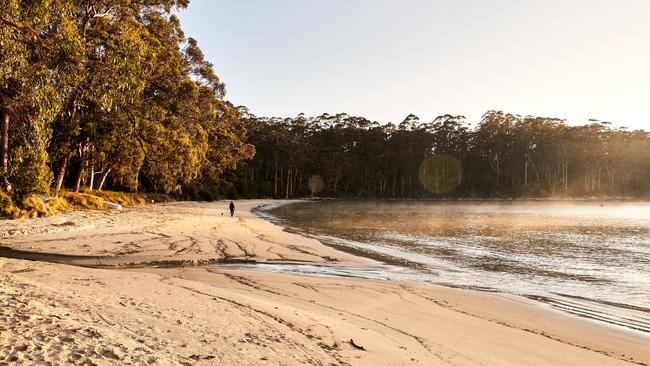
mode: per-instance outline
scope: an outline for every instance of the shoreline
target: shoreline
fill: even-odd
[[[484,363],[509,364],[650,364],[649,335],[566,314],[536,301],[513,295],[449,287],[427,283],[289,274],[215,266],[206,267],[98,269],[1,258],[0,297],[2,311],[0,359],[41,359],[59,362],[111,364],[140,362],[158,364],[214,364],[236,362],[243,364],[468,364]],[[126,210],[121,213],[75,213],[1,229],[0,244],[31,251],[51,249],[65,255],[112,255],[115,262],[159,258],[194,261],[229,257],[258,263],[303,263],[341,268],[376,267],[377,263],[333,250],[312,239],[300,237],[254,215],[251,210],[267,201],[236,201],[240,207],[234,220],[220,215],[225,203],[172,203]],[[73,333],[65,339],[55,335],[54,323]],[[91,329],[102,337],[84,336],[82,329]],[[367,350],[361,351],[351,344],[350,339]],[[39,342],[39,337],[46,333],[53,335]]]
[[[503,202],[618,202],[641,203],[650,203],[650,197],[625,197],[607,196],[601,197],[593,196],[591,197],[519,197],[491,198],[476,198],[468,197],[446,198],[402,198],[398,197],[392,198],[370,197],[349,197],[333,198],[321,197],[297,199],[292,199],[295,201],[307,202],[311,201],[315,202],[326,201],[366,201],[370,202],[374,201],[383,202],[399,201],[406,202],[414,202],[418,201],[425,202],[494,202],[498,203]]]
[[[447,269],[443,267],[432,267],[426,264],[428,259],[415,256],[410,252],[402,252],[401,247],[393,247],[385,249],[370,242],[338,237],[332,233],[315,231],[292,224],[291,215],[286,215],[282,218],[275,216],[271,213],[267,213],[260,216],[277,224],[285,226],[286,231],[317,240],[323,244],[346,253],[380,262],[388,265],[401,266],[424,273],[424,278],[414,280],[427,282],[448,287],[508,294],[535,300],[567,313],[584,318],[643,332],[650,333],[650,308],[638,305],[622,302],[617,302],[616,298],[612,299],[574,295],[562,292],[534,291],[525,292],[486,285],[474,285],[467,283],[444,281],[440,277]]]

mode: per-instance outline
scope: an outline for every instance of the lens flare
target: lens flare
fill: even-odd
[[[427,191],[437,194],[443,194],[451,192],[459,186],[462,180],[462,167],[460,161],[456,158],[450,155],[444,154],[437,154],[423,161],[419,169],[419,181]]]

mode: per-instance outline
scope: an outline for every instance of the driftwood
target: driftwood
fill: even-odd
[[[355,343],[353,339],[350,339],[350,344],[355,348],[360,350],[365,351],[365,348],[362,346]]]
[[[106,207],[110,209],[121,210],[123,209],[122,205],[115,203],[106,201],[105,203]]]

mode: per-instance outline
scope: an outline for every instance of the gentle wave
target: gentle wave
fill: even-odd
[[[281,220],[282,224],[311,236],[330,246],[391,264],[408,266],[421,272],[423,276],[415,276],[411,280],[424,280],[456,286],[503,291],[541,300],[558,309],[574,314],[643,331],[650,330],[650,321],[646,310],[650,308],[650,274],[645,270],[650,261],[650,204],[621,204],[603,211],[597,204],[503,204],[477,205],[472,203],[442,204],[427,202],[419,204],[388,203],[328,202],[280,206],[266,213],[268,219]]]

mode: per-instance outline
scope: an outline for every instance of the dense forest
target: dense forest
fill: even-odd
[[[379,124],[364,118],[340,114],[308,118],[303,115],[293,118],[258,118],[242,108],[242,120],[250,133],[247,142],[255,146],[257,151],[255,157],[228,174],[231,185],[225,188],[238,196],[300,197],[314,194],[331,197],[420,198],[601,197],[648,197],[650,193],[650,133],[611,128],[609,123],[591,120],[584,126],[569,126],[561,119],[514,115],[490,110],[472,127],[463,116],[442,115],[427,123],[412,114],[400,123]]]
[[[541,197],[615,196],[648,197],[650,190],[650,135],[645,132],[611,128],[608,124],[590,120],[585,126],[570,127],[561,119],[513,115],[489,110],[473,127],[461,116],[444,115],[424,123],[412,114],[400,123],[383,124],[344,114],[289,118],[258,118],[243,107],[237,108],[225,99],[225,88],[193,38],[186,38],[174,12],[187,6],[189,0],[127,0],[103,1],[57,0],[0,0],[0,191],[16,200],[35,194],[52,194],[64,189],[71,191],[113,190],[170,193],[178,198],[211,200],[220,197],[298,197],[311,196],[380,198]]]
[[[188,5],[188,0],[120,0],[112,1],[38,0],[34,1],[0,0],[0,89],[1,149],[0,182],[3,191],[18,199],[34,193],[47,193],[65,188],[73,191],[111,189],[129,191],[180,192],[183,186],[211,187],[225,169],[234,167],[237,161],[253,156],[254,148],[243,141],[245,134],[237,109],[224,99],[225,88],[193,39],[185,37],[174,12]]]

